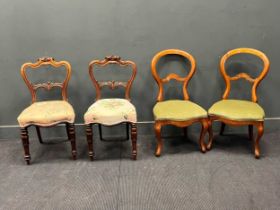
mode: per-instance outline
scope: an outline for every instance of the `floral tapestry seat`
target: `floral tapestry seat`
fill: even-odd
[[[84,116],[85,124],[94,124],[96,123],[106,125],[115,125],[124,122],[129,122],[136,123],[137,121],[137,115],[136,110],[134,105],[127,100],[125,99],[113,98],[109,98],[111,99],[102,99],[98,100],[90,106]]]
[[[32,104],[22,111],[18,118],[18,120],[20,127],[25,127],[31,125],[37,125],[45,127],[51,126],[60,123],[64,122],[73,123],[75,118],[75,114],[73,109],[71,105],[67,102],[62,100],[55,100],[51,101],[48,101],[36,102]]]

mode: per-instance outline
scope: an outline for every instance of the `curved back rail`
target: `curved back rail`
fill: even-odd
[[[132,84],[135,78],[137,72],[137,68],[136,64],[132,61],[126,60],[127,61],[121,60],[121,57],[117,56],[107,56],[102,60],[94,60],[90,62],[89,67],[89,74],[92,81],[96,89],[96,100],[99,100],[101,97],[101,90],[104,86],[108,86],[109,88],[113,90],[119,87],[120,86],[125,88],[125,98],[130,101],[130,92]],[[94,66],[99,66],[103,67],[108,65],[109,64],[114,64],[118,65],[122,67],[127,66],[131,66],[132,70],[132,74],[129,80],[125,82],[121,81],[97,81],[94,75]]]
[[[32,98],[32,103],[36,102],[37,99],[36,94],[37,90],[41,88],[48,90],[50,90],[55,87],[57,87],[61,88],[62,98],[63,100],[67,101],[67,88],[71,75],[71,66],[69,62],[65,61],[55,61],[55,59],[50,57],[42,57],[44,58],[39,58],[36,63],[27,62],[29,63],[24,63],[21,67],[21,75],[27,86],[31,94]],[[58,68],[62,66],[64,66],[66,70],[66,75],[65,80],[61,83],[55,82],[51,82],[49,81],[45,83],[36,84],[32,84],[28,79],[26,73],[26,69],[29,68],[33,69],[33,70],[37,69],[42,66],[46,66],[44,65],[49,65]]]
[[[189,98],[187,87],[188,83],[192,77],[195,72],[196,66],[196,62],[193,56],[190,54],[184,51],[177,49],[169,49],[161,51],[154,56],[151,63],[151,68],[152,74],[157,83],[159,87],[159,92],[157,97],[157,101],[161,101],[164,100],[163,93],[163,84],[168,82],[173,79],[177,80],[175,81],[183,82],[182,90],[183,92],[184,100],[188,100]],[[169,74],[164,78],[160,78],[160,77],[157,71],[157,64],[160,59],[164,56],[166,56],[167,55],[178,55],[183,57],[189,60],[191,65],[191,67],[190,71],[186,77],[181,77],[178,75],[174,73]]]
[[[227,99],[229,95],[231,88],[231,81],[239,80],[240,79],[244,79],[248,81],[254,85],[252,85],[251,94],[251,99],[253,102],[257,102],[257,96],[256,91],[258,86],[263,79],[266,75],[268,73],[270,64],[269,60],[266,55],[262,52],[258,50],[250,48],[238,48],[229,51],[221,58],[220,65],[220,71],[224,79],[226,84],[226,88],[223,95],[222,99]],[[225,64],[230,57],[239,54],[249,54],[254,55],[258,57],[262,60],[264,65],[262,71],[258,77],[254,78],[253,78],[249,75],[248,74],[243,72],[236,75],[232,77],[230,76],[226,73]]]

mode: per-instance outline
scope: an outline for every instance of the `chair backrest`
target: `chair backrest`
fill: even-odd
[[[157,97],[157,101],[161,101],[164,100],[163,93],[163,84],[168,82],[173,79],[177,80],[175,81],[183,82],[182,90],[183,92],[184,100],[188,100],[189,98],[187,87],[188,83],[192,77],[195,72],[196,66],[196,62],[193,56],[190,54],[184,51],[177,49],[169,49],[158,52],[153,58],[151,64],[151,68],[152,74],[157,83],[159,87],[159,92]],[[157,64],[160,59],[164,56],[168,55],[177,55],[182,56],[190,61],[191,68],[189,72],[186,77],[181,77],[177,74],[173,73],[168,74],[165,78],[160,78],[160,77],[157,71]]]
[[[125,89],[125,98],[130,101],[130,92],[132,84],[135,78],[137,72],[137,68],[136,64],[132,61],[126,60],[127,61],[121,60],[121,57],[117,56],[107,56],[102,60],[94,60],[90,62],[89,67],[89,74],[92,81],[96,89],[96,100],[99,100],[101,97],[101,90],[104,86],[108,86],[111,90],[113,90],[119,87],[124,87]],[[132,68],[132,73],[130,79],[127,81],[113,81],[115,80],[107,81],[97,81],[94,75],[94,66],[99,66],[103,67],[108,65],[109,64],[114,64],[118,65],[122,67],[129,66]]]
[[[244,79],[252,83],[251,95],[251,99],[253,102],[257,102],[257,98],[256,91],[258,86],[263,79],[266,75],[268,73],[270,64],[269,60],[266,55],[262,52],[258,50],[250,48],[238,48],[229,51],[221,58],[220,65],[220,71],[226,83],[226,88],[222,98],[227,99],[229,95],[231,87],[231,81],[239,80],[240,79]],[[228,75],[225,68],[225,64],[228,59],[232,56],[239,54],[249,54],[254,55],[260,58],[263,62],[263,67],[262,71],[257,78],[253,78],[249,75],[248,74],[243,72],[236,75],[232,77]]]
[[[37,90],[41,88],[48,90],[50,90],[55,87],[61,88],[62,99],[66,101],[68,100],[67,95],[67,88],[71,75],[71,66],[69,62],[65,61],[55,61],[55,59],[51,57],[44,57],[38,59],[37,62],[33,63],[29,62],[28,63],[24,63],[21,67],[21,75],[29,89],[31,93],[32,97],[32,103],[36,102],[37,99],[36,94]],[[66,70],[66,76],[63,82],[59,83],[60,82],[50,82],[50,81],[43,83],[36,84],[32,84],[28,79],[26,73],[26,69],[29,68],[33,69],[33,70],[37,69],[42,66],[47,66],[45,65],[49,65],[53,67],[58,68],[62,66],[64,66]]]

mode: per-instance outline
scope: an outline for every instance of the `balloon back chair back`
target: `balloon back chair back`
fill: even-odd
[[[41,136],[40,127],[49,127],[54,126],[61,123],[66,124],[68,139],[71,143],[72,151],[72,155],[73,159],[76,159],[75,129],[74,126],[75,113],[72,107],[68,102],[67,93],[67,88],[71,75],[71,65],[66,61],[55,61],[55,59],[50,57],[44,57],[39,59],[34,63],[29,62],[23,64],[21,68],[21,75],[27,86],[31,94],[32,98],[32,104],[28,107],[19,115],[18,119],[21,129],[21,136],[25,154],[24,156],[27,164],[30,164],[30,159],[28,130],[27,130],[29,126],[35,126],[40,143],[44,143]],[[51,82],[49,81],[44,83],[34,84],[29,80],[26,73],[27,69],[37,70],[43,66],[51,66],[57,68],[64,67],[66,71],[66,76],[63,82]],[[51,90],[53,88],[61,88],[62,100],[52,100],[37,102],[37,94],[36,94],[39,89]]]
[[[220,71],[224,79],[226,84],[226,88],[222,98],[227,99],[229,95],[231,88],[231,81],[239,80],[240,79],[244,79],[252,83],[251,95],[251,99],[253,102],[257,102],[257,93],[256,95],[257,88],[260,83],[268,73],[270,64],[269,60],[266,55],[262,52],[258,50],[250,48],[240,48],[229,51],[221,58],[220,65]],[[227,73],[225,66],[226,62],[233,56],[239,54],[249,54],[254,55],[261,59],[263,62],[263,68],[260,74],[257,78],[253,78],[249,75],[248,74],[243,72],[231,77]]]
[[[187,89],[188,83],[194,74],[196,69],[196,62],[193,56],[186,52],[181,50],[173,49],[168,49],[170,50],[166,50],[162,51],[155,55],[153,59],[151,64],[152,74],[158,85],[159,89],[158,95],[157,97],[157,101],[163,101],[164,99],[163,93],[164,95],[163,87],[164,83],[168,83],[170,80],[174,79],[179,82],[183,83],[182,87],[183,97],[184,95],[184,100],[189,100],[189,97]],[[160,77],[157,71],[157,64],[162,57],[166,56],[167,55],[176,55],[181,56],[189,60],[191,68],[189,72],[186,77],[181,77],[177,74],[173,73],[168,74],[165,78],[160,78]]]
[[[125,140],[129,140],[129,125],[131,129],[132,151],[132,159],[136,160],[137,154],[136,143],[137,145],[137,126],[136,128],[137,117],[136,110],[132,103],[130,103],[130,94],[131,88],[137,72],[137,68],[136,64],[132,61],[126,60],[127,61],[122,60],[119,56],[107,56],[102,60],[94,60],[90,62],[89,67],[89,74],[93,84],[96,90],[96,102],[91,105],[88,109],[84,116],[86,128],[87,142],[88,140],[89,156],[92,161],[95,155],[93,147],[93,138],[92,125],[97,124],[99,128],[100,139],[104,141],[110,141],[103,138],[102,131],[102,125],[107,126],[112,126],[120,124],[126,124],[126,135],[127,135]],[[131,78],[127,81],[98,81],[94,74],[94,70],[95,66],[104,67],[111,64],[117,65],[121,67],[131,67],[132,71]],[[101,99],[101,91],[104,86],[108,86],[110,89],[114,90],[120,87],[125,88],[125,99],[115,98]]]
[[[255,157],[258,158],[260,157],[259,141],[263,134],[264,128],[264,111],[257,103],[258,100],[257,95],[257,88],[261,82],[268,73],[270,64],[269,60],[266,55],[262,52],[258,50],[250,48],[239,48],[228,51],[221,59],[220,62],[220,70],[221,74],[225,81],[226,87],[221,101],[216,102],[208,111],[209,115],[210,122],[209,124],[211,125],[213,121],[222,121],[220,133],[221,135],[224,133],[225,125],[227,124],[235,126],[241,126],[248,125],[249,131],[249,138],[253,141],[253,126],[257,126],[258,133],[256,139],[254,143],[254,149]],[[256,56],[263,61],[263,68],[260,74],[255,78],[253,78],[248,74],[244,72],[239,73],[233,76],[228,76],[225,65],[228,60],[233,56],[239,54],[247,54]],[[251,93],[251,101],[244,100],[240,100],[228,99],[229,94],[231,90],[231,81],[235,81],[240,79],[244,79],[252,84]],[[211,149],[213,141],[213,137],[212,126],[209,127],[210,133],[210,140],[207,146],[208,149]]]
[[[203,108],[189,100],[189,95],[187,89],[188,84],[190,80],[194,74],[196,69],[196,61],[192,55],[184,51],[177,49],[168,49],[158,52],[153,58],[151,64],[151,68],[152,74],[159,88],[159,90],[157,98],[157,102],[153,109],[155,119],[155,123],[154,127],[157,140],[157,145],[155,153],[157,157],[161,155],[163,145],[161,137],[161,130],[162,126],[167,125],[172,125],[184,128],[185,137],[187,134],[187,126],[188,126],[196,122],[201,122],[202,126],[199,144],[202,152],[206,152],[206,147],[204,143],[204,136],[207,131],[208,127],[207,112]],[[160,59],[167,55],[174,55],[181,56],[189,60],[191,66],[188,74],[184,78],[174,73],[169,73],[166,77],[162,78],[159,75],[157,69],[157,65]],[[182,83],[182,89],[184,100],[164,100],[164,96],[163,85],[173,79]]]

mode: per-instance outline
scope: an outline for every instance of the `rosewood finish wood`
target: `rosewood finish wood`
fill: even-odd
[[[29,165],[30,163],[31,158],[29,148],[29,137],[27,128],[21,128],[21,134],[22,142],[24,150],[24,158],[27,164]]]
[[[96,90],[96,100],[101,99],[101,91],[104,86],[108,86],[111,90],[115,90],[119,87],[125,87],[125,99],[130,100],[130,91],[137,72],[137,68],[136,64],[132,61],[126,60],[127,61],[122,60],[120,56],[110,55],[112,56],[107,56],[102,60],[94,60],[89,63],[89,74],[93,84]],[[129,66],[132,70],[131,78],[127,81],[97,81],[94,75],[94,67],[99,66],[104,67],[110,64],[118,65],[124,67]],[[137,128],[135,123],[127,122],[122,122],[126,124],[126,129],[127,139],[124,140],[129,139],[129,125],[131,128],[130,132],[131,134],[132,150],[131,155],[133,160],[137,160]],[[94,155],[93,134],[92,127],[93,123],[88,125],[84,125],[86,126],[86,133],[88,145],[89,156],[90,160],[94,160]],[[102,135],[102,125],[96,123],[99,128],[99,135],[101,140],[106,141]],[[111,125],[114,126],[116,125]]]
[[[51,57],[44,57],[39,59],[34,63],[29,62],[23,64],[21,68],[21,75],[27,86],[31,94],[32,98],[32,103],[37,102],[36,91],[41,88],[48,90],[48,91],[56,87],[61,88],[62,100],[68,101],[67,95],[67,91],[68,83],[70,79],[71,75],[71,66],[69,62],[65,61],[55,61],[55,59]],[[29,81],[26,73],[27,69],[36,70],[40,67],[48,65],[58,68],[64,66],[66,70],[66,77],[62,83],[47,81],[49,82],[38,84],[34,84]],[[65,123],[66,125],[66,129],[69,142],[70,140],[72,151],[72,157],[75,161],[77,154],[76,150],[75,131],[74,124],[65,122],[60,122],[60,123],[54,124],[50,126],[41,126],[34,124],[38,137],[40,143],[43,144],[42,135],[41,137],[40,127],[50,127],[54,126],[58,124]],[[30,164],[29,140],[28,135],[28,126],[24,128],[21,128],[21,137],[25,153],[24,157],[27,164]]]
[[[164,101],[164,96],[163,85],[173,79],[183,83],[182,88],[184,100],[189,100],[189,94],[188,96],[187,86],[190,80],[194,74],[196,67],[196,63],[194,57],[188,53],[184,51],[177,49],[168,49],[160,52],[155,55],[152,60],[151,64],[151,68],[152,74],[157,83],[159,88],[159,92],[157,97],[157,101]],[[156,149],[155,154],[158,158],[161,155],[163,144],[161,136],[161,130],[162,126],[169,125],[180,127],[184,129],[184,135],[187,136],[187,126],[199,122],[202,126],[199,142],[201,152],[206,152],[206,146],[204,142],[204,137],[208,129],[208,118],[198,118],[200,119],[195,119],[183,121],[163,120],[156,120],[154,126],[155,133],[157,141],[157,145]],[[191,68],[188,74],[184,77],[180,77],[179,75],[172,73],[168,75],[164,78],[160,78],[160,77],[157,71],[157,63],[162,57],[167,55],[175,55],[182,56],[189,60],[191,65]]]
[[[135,63],[129,60],[125,61],[121,60],[121,57],[117,56],[107,56],[102,60],[94,60],[90,62],[89,67],[89,74],[92,81],[96,89],[96,100],[100,99],[101,97],[101,90],[104,86],[108,86],[113,90],[121,86],[125,88],[125,98],[130,101],[130,93],[131,87],[136,75],[137,71],[137,67]],[[110,64],[116,64],[123,67],[128,66],[132,67],[132,74],[129,80],[127,81],[97,81],[94,75],[94,66],[100,66],[104,67]]]
[[[75,127],[73,123],[66,123],[67,132],[68,138],[71,144],[72,154],[73,161],[74,160],[78,159],[77,158],[76,142],[75,139],[76,139],[75,134]]]
[[[88,145],[89,155],[90,160],[94,160],[94,156],[93,141],[93,136],[92,125],[90,124],[88,125],[86,125],[86,133]]]
[[[29,62],[22,65],[21,70],[21,75],[25,82],[32,96],[32,103],[36,102],[36,91],[41,88],[43,88],[47,90],[49,90],[55,87],[58,87],[62,89],[62,99],[66,101],[68,100],[67,97],[67,91],[68,83],[70,79],[71,75],[71,66],[69,62],[65,61],[55,61],[55,59],[51,57],[44,57],[38,59],[37,62],[33,63]],[[62,66],[64,66],[66,70],[66,76],[65,80],[61,83],[56,82],[54,83],[49,81],[45,83],[39,84],[33,84],[29,81],[25,71],[29,68],[36,70],[41,66],[45,66],[48,65],[58,68]]]
[[[132,148],[132,159],[135,160],[137,159],[137,127],[135,123],[131,123],[131,132]]]
[[[260,83],[268,73],[270,64],[269,60],[266,55],[262,52],[258,50],[250,48],[238,48],[229,51],[221,58],[220,65],[220,71],[224,79],[226,84],[226,88],[224,93],[221,99],[227,99],[229,95],[231,88],[231,81],[240,79],[244,79],[252,83],[251,96],[251,100],[256,103],[258,99],[256,94],[257,88]],[[226,71],[225,66],[226,61],[231,57],[237,54],[249,54],[254,55],[260,58],[263,62],[263,69],[259,76],[255,78],[252,77],[246,73],[240,73],[232,77],[229,76]],[[264,125],[263,121],[243,121],[231,120],[217,116],[213,116],[209,115],[209,142],[206,149],[211,150],[213,141],[213,136],[212,125],[213,121],[221,121],[222,123],[220,134],[223,134],[225,128],[225,124],[236,126],[244,126],[244,125],[248,126],[249,135],[249,139],[253,140],[253,126],[257,127],[257,135],[256,139],[254,143],[254,149],[255,157],[258,158],[260,157],[260,153],[259,142],[263,134],[264,129]]]
[[[39,142],[41,143],[39,144],[43,144],[44,143],[42,139],[40,128],[39,126],[35,126],[36,128],[36,130]]]

